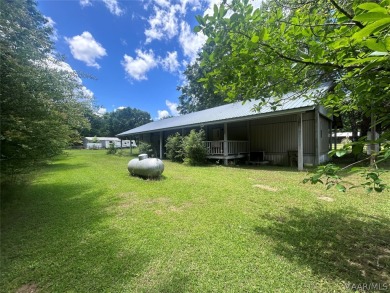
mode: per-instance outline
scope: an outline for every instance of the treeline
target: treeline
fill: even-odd
[[[98,115],[92,110],[87,113],[87,117],[90,123],[90,129],[86,128],[82,130],[81,135],[84,136],[92,136],[111,137],[128,130],[142,125],[148,123],[152,121],[151,117],[149,113],[138,109],[127,107],[128,108],[119,109],[113,112],[110,112],[103,115]]]

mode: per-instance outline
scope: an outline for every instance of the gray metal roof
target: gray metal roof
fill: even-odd
[[[280,108],[279,106],[275,112],[268,106],[263,106],[260,112],[256,112],[252,109],[260,102],[256,100],[249,101],[243,104],[241,102],[237,102],[216,107],[179,116],[169,118],[152,122],[124,132],[116,135],[118,137],[151,132],[173,129],[192,127],[211,124],[252,119],[305,111],[314,109],[316,104],[313,101],[301,96],[301,97],[293,99],[287,99],[295,94],[292,93],[284,95],[283,99],[288,100]],[[316,90],[322,91],[326,88],[320,88]]]

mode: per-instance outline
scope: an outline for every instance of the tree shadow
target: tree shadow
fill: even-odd
[[[348,210],[328,211],[320,209],[310,212],[295,208],[288,211],[285,216],[263,216],[261,222],[267,221],[271,225],[267,226],[259,225],[254,230],[259,234],[271,237],[274,243],[273,251],[289,260],[311,268],[314,273],[329,278],[342,281],[346,284],[351,283],[355,284],[370,283],[390,284],[390,218],[375,217]]]
[[[2,279],[0,285],[6,292],[15,292],[19,288],[28,284],[33,284],[46,292],[63,292],[67,291],[78,292],[119,292],[123,284],[128,282],[143,270],[151,258],[148,252],[141,247],[129,247],[127,237],[110,225],[109,201],[101,200],[106,191],[87,184],[50,184],[38,183],[26,187],[20,194],[18,199],[1,208],[1,229],[2,233],[1,256]]]

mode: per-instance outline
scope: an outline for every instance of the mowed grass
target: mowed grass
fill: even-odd
[[[280,167],[234,167],[212,166],[196,167],[164,161],[165,169],[162,180],[146,180],[129,176],[126,165],[131,158],[108,155],[103,151],[76,150],[68,153],[40,171],[31,184],[14,192],[13,197],[3,202],[1,209],[1,292],[345,292],[349,284],[377,283],[390,285],[390,194],[368,194],[358,190],[345,194],[332,190],[326,191],[323,186],[315,186],[301,183],[306,173]]]

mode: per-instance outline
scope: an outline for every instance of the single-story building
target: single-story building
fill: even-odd
[[[120,138],[127,138],[138,137],[140,141],[151,143],[157,151],[157,156],[162,159],[165,155],[165,145],[167,137],[177,132],[183,135],[188,134],[191,129],[204,129],[206,134],[206,143],[209,159],[222,159],[226,165],[228,160],[246,157],[248,161],[270,161],[274,164],[281,165],[296,165],[302,171],[304,164],[317,165],[328,161],[328,152],[331,146],[332,126],[332,119],[328,116],[325,108],[316,104],[312,101],[301,97],[286,102],[275,111],[268,106],[262,107],[259,113],[253,110],[259,101],[237,102],[188,114],[152,122],[116,135]]]
[[[135,140],[123,140],[119,138],[115,137],[84,137],[83,142],[83,144],[84,148],[89,149],[94,149],[109,148],[110,143],[114,143],[114,144],[116,148],[130,147],[137,147]]]

